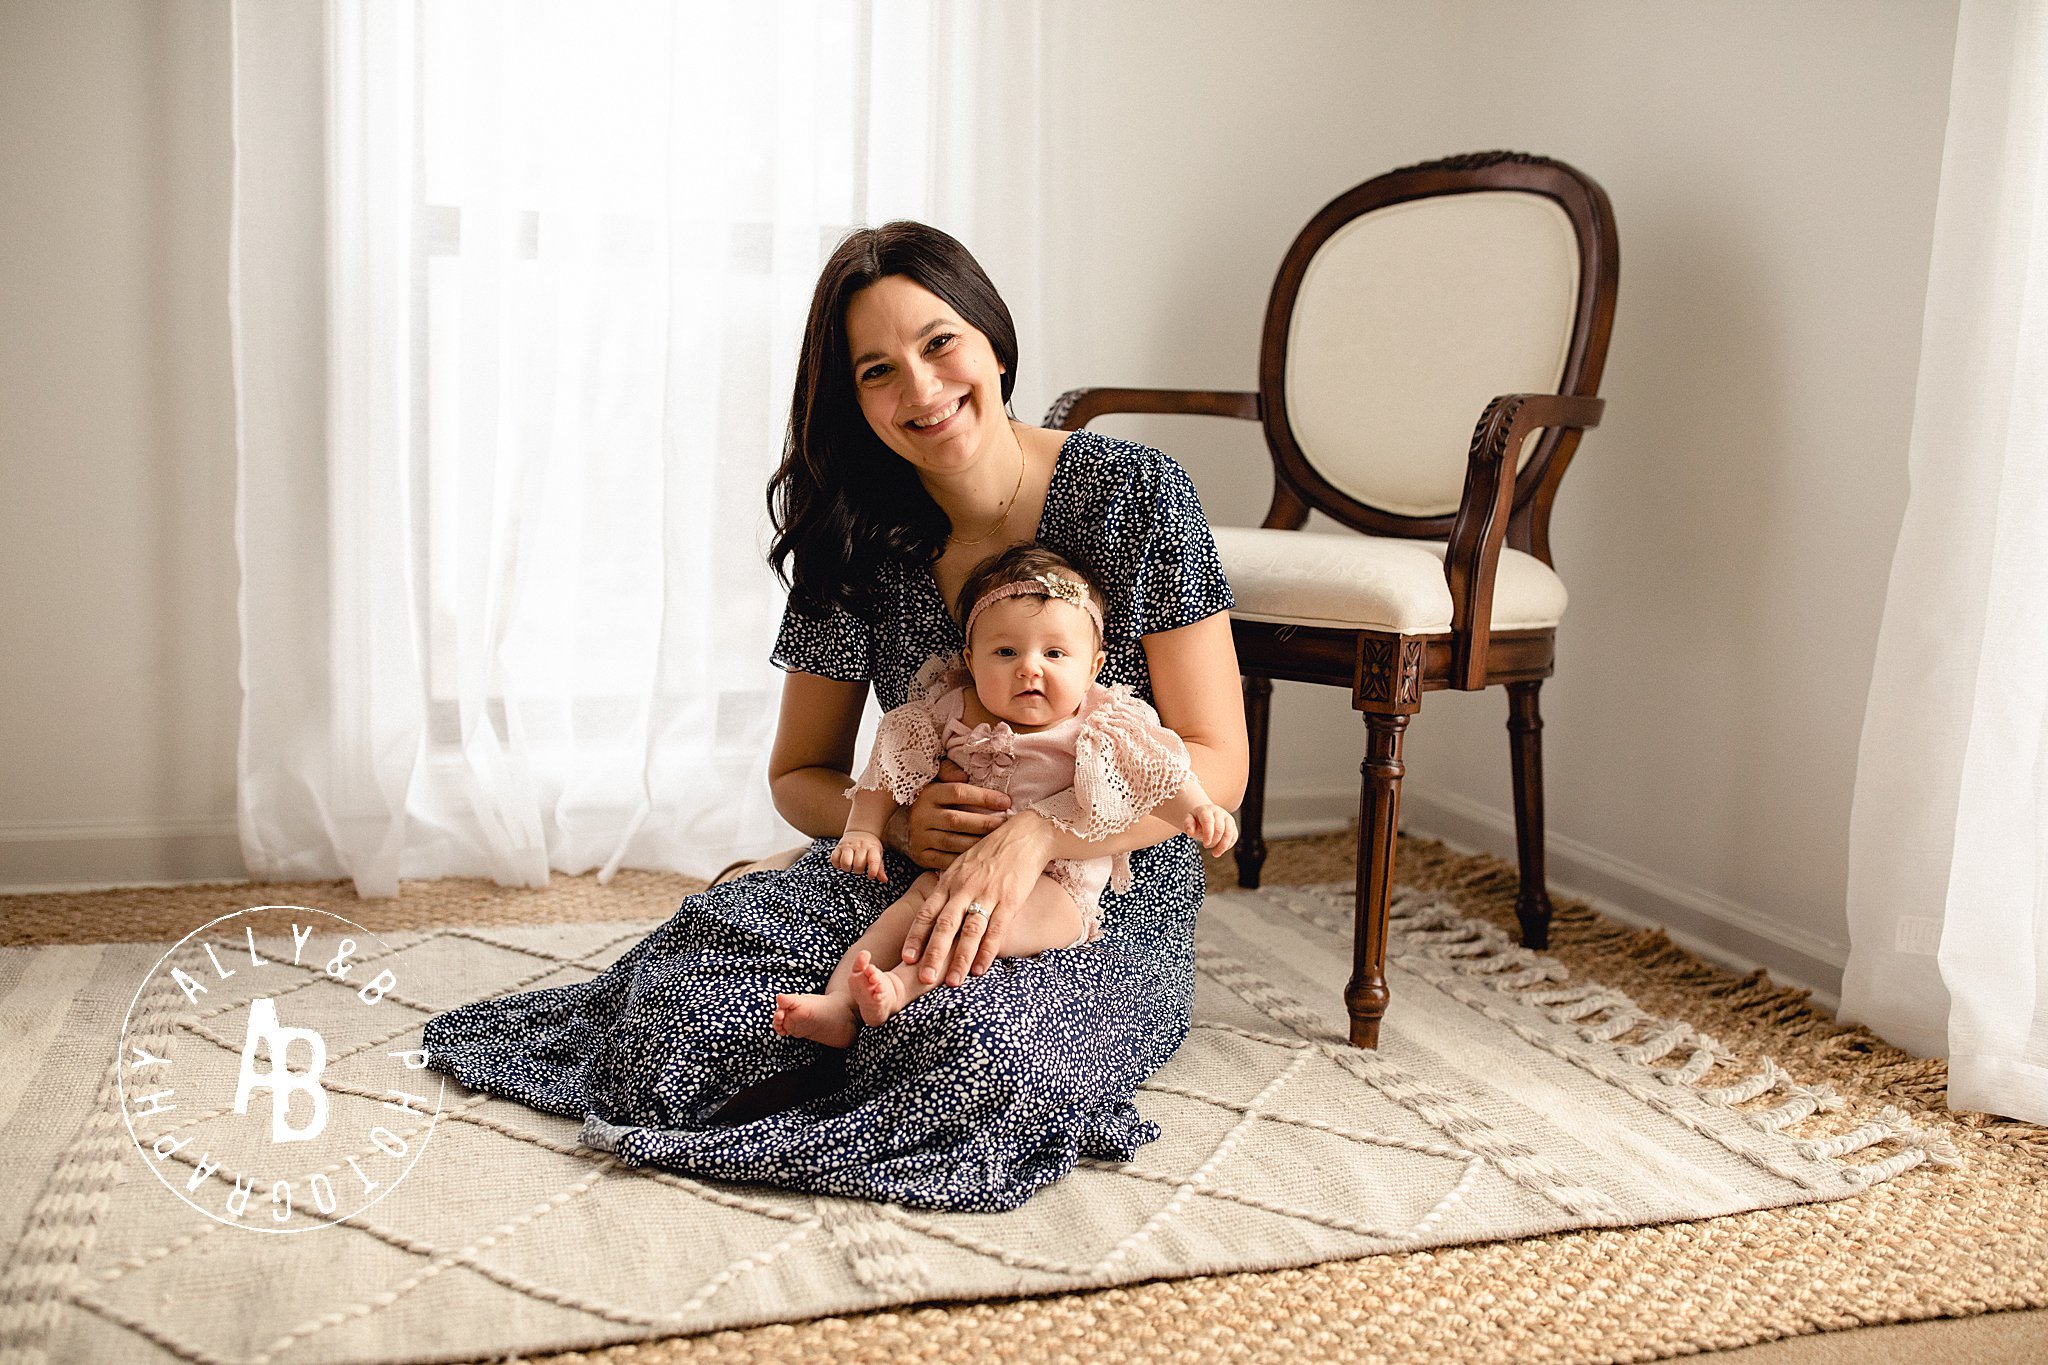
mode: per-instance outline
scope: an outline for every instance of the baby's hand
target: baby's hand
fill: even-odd
[[[1214,857],[1219,857],[1236,844],[1238,834],[1237,823],[1232,815],[1220,805],[1209,803],[1195,808],[1184,824],[1185,832],[1192,836]]]
[[[888,876],[884,865],[883,846],[878,836],[865,832],[852,832],[843,835],[834,848],[831,859],[834,866],[846,871],[860,873],[878,881],[888,881]]]

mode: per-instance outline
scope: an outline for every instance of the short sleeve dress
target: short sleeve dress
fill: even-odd
[[[1176,1051],[1187,1033],[1193,994],[1193,931],[1203,887],[1197,844],[1184,835],[1133,854],[1130,889],[1103,895],[1102,937],[1079,947],[995,962],[984,976],[922,995],[882,1026],[862,1030],[845,1056],[841,1087],[768,1116],[724,1125],[714,1116],[739,1091],[827,1054],[818,1043],[775,1035],[769,1024],[776,993],[819,990],[847,948],[921,871],[891,849],[887,885],[831,867],[832,840],[821,839],[789,870],[751,874],[687,898],[674,916],[591,981],[472,1003],[427,1021],[429,1064],[471,1087],[584,1121],[582,1141],[621,1160],[705,1177],[952,1210],[993,1211],[1015,1207],[1086,1157],[1125,1161],[1159,1132],[1134,1106],[1135,1089]],[[1104,680],[1151,699],[1142,635],[1185,627],[1233,604],[1192,482],[1167,456],[1141,444],[1081,431],[1060,447],[1037,539],[1092,573],[1107,594]],[[926,566],[894,565],[882,572],[870,619],[786,615],[772,658],[782,668],[871,684],[885,710],[902,706],[927,659],[961,649],[960,635]]]

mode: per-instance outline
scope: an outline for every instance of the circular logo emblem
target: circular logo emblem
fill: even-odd
[[[194,930],[162,956],[142,981],[122,1025],[117,1070],[123,1116],[139,1154],[165,1187],[209,1218],[251,1230],[288,1234],[326,1226],[369,1208],[390,1193],[419,1160],[439,1116],[445,1079],[426,1070],[426,1052],[416,1045],[419,1026],[433,1011],[404,994],[405,957],[357,924],[327,911],[299,906],[259,906],[225,915]]]

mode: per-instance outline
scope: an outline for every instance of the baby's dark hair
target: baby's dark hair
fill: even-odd
[[[1100,611],[1107,612],[1106,596],[1090,574],[1056,552],[1036,542],[1025,542],[1006,549],[983,560],[970,572],[955,603],[955,618],[964,626],[974,605],[990,592],[1009,584],[1033,580],[1046,573],[1056,572],[1079,581],[1087,589],[1090,599]],[[1096,630],[1097,648],[1104,647],[1101,632]]]

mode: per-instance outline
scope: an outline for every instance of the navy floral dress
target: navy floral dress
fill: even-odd
[[[1193,933],[1203,885],[1196,842],[1182,835],[1133,855],[1132,889],[1104,895],[1104,937],[1085,946],[995,962],[984,976],[924,994],[884,1025],[862,1030],[846,1058],[845,1082],[837,1091],[747,1123],[719,1124],[712,1117],[739,1090],[829,1053],[817,1043],[777,1036],[769,1026],[775,993],[818,991],[846,950],[920,872],[892,849],[887,886],[830,866],[831,840],[818,840],[791,869],[748,875],[686,899],[675,916],[590,982],[473,1003],[429,1020],[424,1033],[433,1066],[471,1087],[585,1121],[581,1140],[624,1161],[709,1177],[950,1210],[1013,1209],[1086,1156],[1125,1161],[1159,1132],[1133,1105],[1134,1089],[1174,1053],[1187,1034],[1193,995]],[[1124,683],[1152,698],[1140,635],[1176,629],[1228,608],[1233,601],[1196,494],[1184,471],[1154,448],[1083,431],[1062,445],[1037,538],[1094,574],[1108,595],[1105,683]],[[818,621],[787,612],[772,658],[782,669],[871,684],[884,709],[902,704],[922,663],[963,643],[928,569],[903,565],[884,571],[871,622],[840,612]]]

